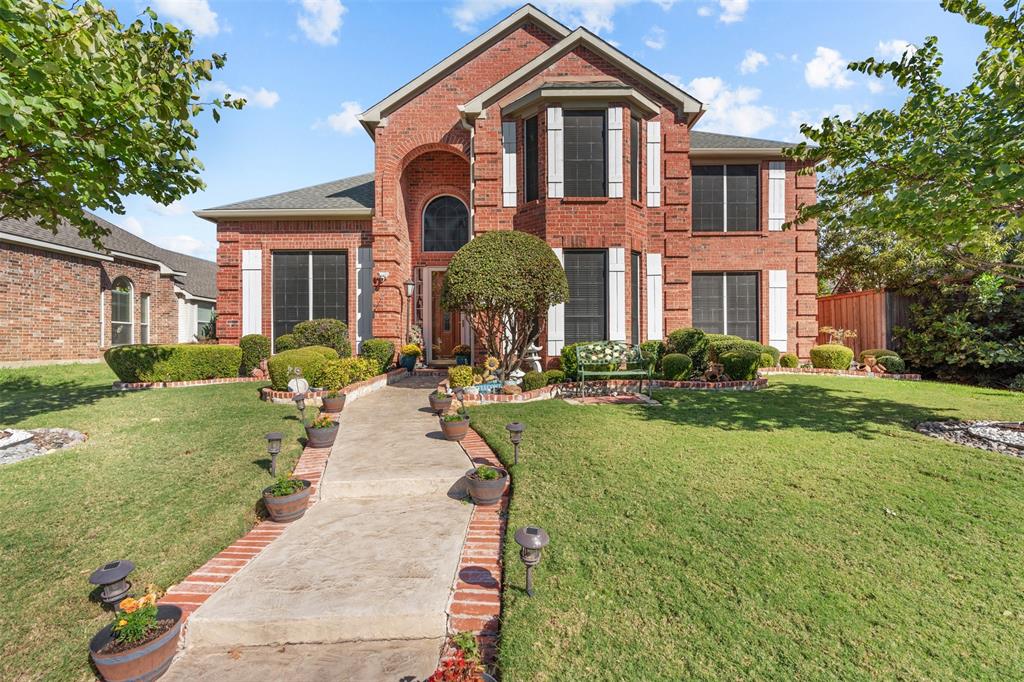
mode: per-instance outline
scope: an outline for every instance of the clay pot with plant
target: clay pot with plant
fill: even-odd
[[[447,413],[440,416],[440,427],[446,439],[450,441],[461,441],[467,434],[470,421],[468,414],[461,407],[457,412]]]
[[[450,409],[454,397],[443,389],[439,388],[430,394],[429,399],[430,407],[436,414],[441,415]]]
[[[499,502],[506,486],[508,475],[504,469],[483,465],[472,470],[466,474],[470,494],[475,504],[480,505],[490,505]]]
[[[99,631],[90,642],[90,656],[102,678],[111,682],[126,680],[153,680],[163,674],[170,665],[178,647],[181,632],[183,613],[179,607],[171,605],[157,605],[156,593],[150,593],[138,599],[129,597],[121,601],[111,623]]]
[[[325,394],[322,399],[322,409],[324,412],[335,413],[341,413],[345,404],[346,398],[345,394],[340,393],[336,390],[332,390]]]
[[[339,431],[340,425],[328,416],[322,412],[318,417],[305,426],[307,438],[307,447],[320,448],[326,448],[332,445]]]
[[[422,355],[422,350],[420,346],[414,343],[409,343],[402,347],[400,353],[400,366],[411,372],[415,369],[418,360]]]
[[[276,482],[263,490],[263,498],[264,504],[272,520],[281,523],[293,521],[303,516],[307,509],[311,491],[311,485],[310,481],[292,478],[289,474],[278,478]]]

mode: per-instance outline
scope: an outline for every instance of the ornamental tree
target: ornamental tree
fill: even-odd
[[[970,84],[955,91],[940,83],[942,60],[936,36],[926,38],[921,48],[906,51],[900,60],[882,62],[871,58],[849,64],[848,69],[878,77],[891,77],[908,95],[900,110],[880,109],[845,121],[836,116],[824,119],[819,126],[803,125],[800,130],[817,147],[802,143],[788,153],[796,159],[814,161],[819,176],[817,205],[801,207],[794,223],[818,220],[823,230],[844,229],[861,236],[875,234],[904,241],[896,261],[928,265],[951,261],[972,272],[999,272],[1018,281],[1024,281],[1024,261],[1019,250],[1024,228],[1024,0],[1006,0],[1004,14],[990,12],[977,0],[943,0],[942,7],[985,29],[986,46],[976,60],[976,72]],[[859,243],[838,237],[842,254]]]
[[[245,101],[229,97],[200,102],[199,87],[224,65],[226,57],[217,53],[206,59],[193,56],[192,33],[158,21],[156,13],[148,9],[127,26],[97,0],[71,4],[48,0],[0,0],[0,218],[37,218],[40,224],[53,230],[65,220],[77,227],[81,235],[99,244],[106,231],[82,214],[83,207],[124,214],[123,195],[138,194],[165,205],[204,187],[199,175],[202,165],[194,155],[198,133],[191,121],[209,106],[216,121],[222,108],[240,109]]]
[[[549,246],[537,237],[518,231],[496,231],[482,234],[466,244],[454,255],[448,268],[441,297],[441,304],[446,310],[459,311],[467,315],[477,340],[482,343],[487,353],[500,359],[499,374],[504,377],[519,365],[529,344],[539,337],[550,306],[567,302],[569,293],[566,275],[557,257]]]

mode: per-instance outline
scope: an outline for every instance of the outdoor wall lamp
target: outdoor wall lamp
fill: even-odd
[[[305,424],[304,412],[306,407],[306,398],[305,393],[301,393],[293,397],[293,400],[296,404],[298,410],[299,410],[301,419],[303,424]]]
[[[514,535],[514,540],[521,546],[520,557],[526,569],[526,591],[529,597],[533,597],[532,569],[540,563],[543,548],[548,545],[550,540],[548,535],[541,527],[527,526],[518,529]]]
[[[375,289],[379,289],[387,280],[390,274],[389,271],[380,271],[373,277],[373,285]]]
[[[519,446],[521,442],[523,433],[525,429],[525,425],[519,422],[513,422],[506,425],[506,428],[510,435],[510,439],[514,447],[514,464],[518,464],[519,450]]]
[[[415,288],[416,284],[415,281],[410,279],[405,282],[404,284],[407,297],[412,298],[415,293]]]
[[[283,436],[281,432],[273,432],[266,434],[267,446],[267,451],[271,458],[270,472],[272,476],[276,477],[276,455],[280,454]]]
[[[106,605],[114,607],[129,594],[132,584],[126,578],[135,568],[134,564],[127,560],[116,560],[103,565],[92,573],[88,579],[91,584],[101,586],[100,600]]]

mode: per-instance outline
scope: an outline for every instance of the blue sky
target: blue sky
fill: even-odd
[[[193,210],[323,182],[373,170],[372,142],[354,117],[521,5],[503,0],[450,0],[411,2],[336,0],[151,0],[161,18],[196,32],[196,53],[227,52],[228,62],[211,91],[246,94],[250,103],[243,112],[228,111],[217,125],[206,114],[200,121],[199,157],[204,163],[207,189],[166,208],[141,197],[126,198],[126,216],[106,216],[116,223],[166,247],[213,259],[216,247],[215,226],[192,215]],[[906,44],[920,43],[926,35],[938,35],[945,55],[945,78],[951,86],[961,86],[971,77],[975,57],[983,45],[983,32],[939,8],[937,0],[874,1],[710,0],[543,0],[534,3],[572,28],[583,24],[649,67],[682,85],[710,108],[697,129],[779,139],[799,140],[799,123],[835,113],[843,115],[901,104],[903,95],[890,83],[844,70],[845,62],[870,56],[899,57]],[[127,22],[145,7],[145,3],[109,1]]]

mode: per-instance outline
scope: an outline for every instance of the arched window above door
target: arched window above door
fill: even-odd
[[[429,202],[423,211],[423,252],[449,252],[456,251],[469,241],[469,218],[467,206],[456,197],[447,195],[437,197]]]

